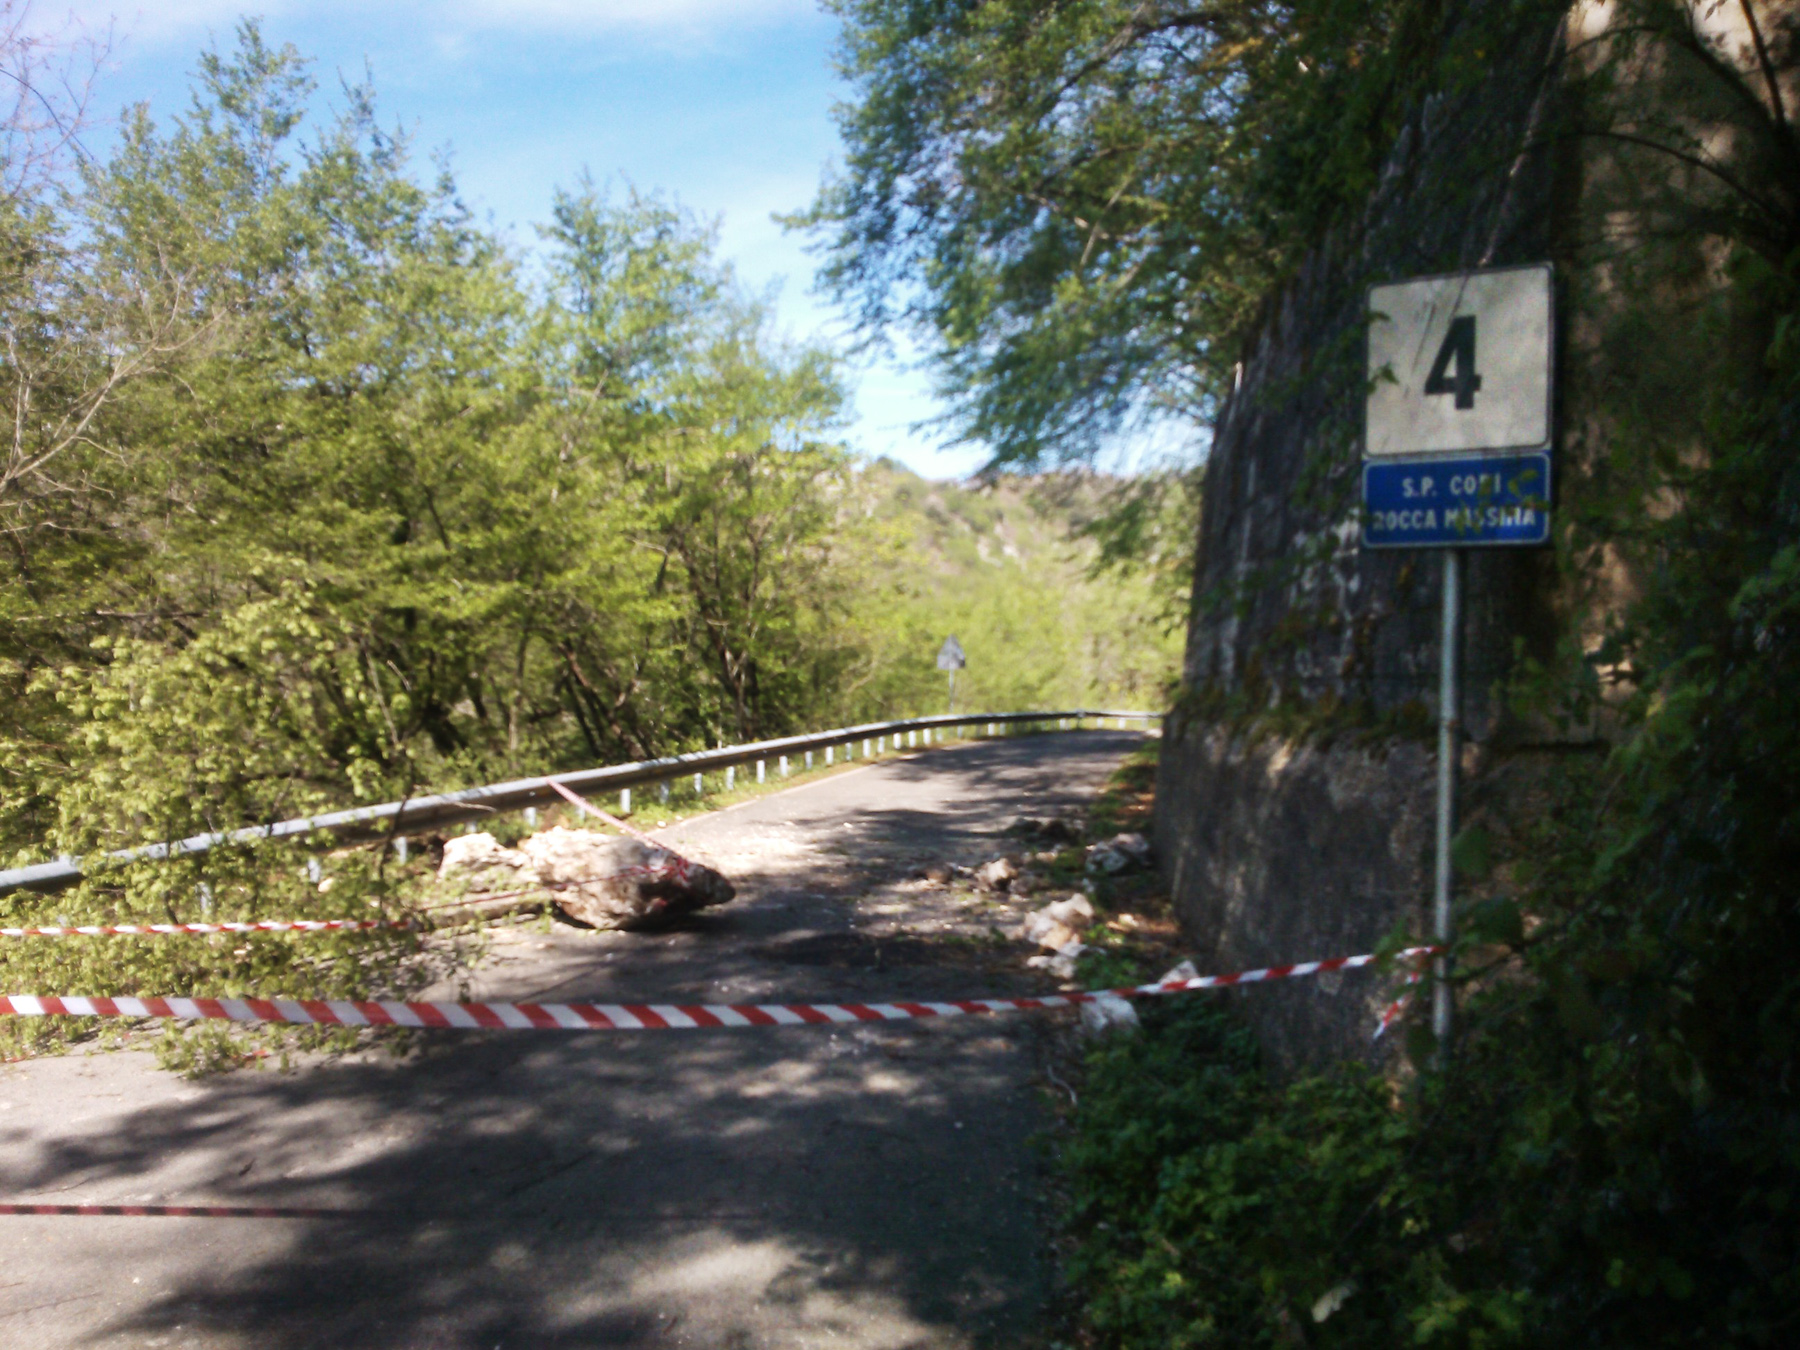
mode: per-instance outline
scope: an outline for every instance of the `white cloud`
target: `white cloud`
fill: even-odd
[[[457,0],[452,12],[466,24],[489,29],[520,26],[575,32],[607,31],[623,28],[650,29],[676,28],[698,30],[758,25],[810,17],[816,12],[815,0]]]
[[[41,31],[58,31],[70,17],[93,32],[112,26],[121,37],[151,45],[213,31],[228,32],[245,13],[273,20],[303,18],[313,25],[341,14],[348,22],[409,20],[435,39],[520,30],[583,37],[626,31],[647,35],[668,34],[697,35],[801,20],[818,15],[815,0],[449,0],[435,4],[427,0],[159,0],[147,5],[125,0],[67,0],[61,4],[40,2],[33,7],[34,26]]]
[[[32,8],[33,27],[42,32],[59,32],[72,23],[95,33],[112,29],[118,37],[153,43],[178,35],[230,28],[242,14],[251,13],[275,16],[292,7],[283,0],[268,0],[254,5],[228,0],[162,0],[146,6],[127,0],[72,0],[62,4],[38,2]]]

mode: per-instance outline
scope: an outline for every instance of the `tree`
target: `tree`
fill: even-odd
[[[998,464],[1087,456],[1146,410],[1203,422],[1226,386],[1240,336],[1267,292],[1334,218],[1368,191],[1411,92],[1429,80],[1444,18],[1439,7],[1402,0],[1218,0],[1083,0],[1050,6],[1033,0],[834,0],[845,25],[840,66],[857,91],[839,118],[848,162],[804,218],[827,252],[826,282],[853,309],[871,340],[897,322],[920,332],[934,357],[959,435],[993,445]]]
[[[234,48],[202,54],[191,107],[162,126],[133,109],[109,158],[43,181],[11,217],[10,357],[0,368],[14,412],[13,474],[0,465],[0,535],[14,564],[0,580],[0,671],[12,695],[0,711],[0,840],[16,860],[121,848],[529,771],[675,751],[810,719],[838,653],[828,541],[842,456],[829,439],[841,394],[825,353],[782,345],[715,255],[713,235],[680,209],[638,195],[615,207],[589,185],[558,200],[541,286],[464,209],[447,168],[420,182],[405,139],[382,128],[371,91],[357,86],[305,137],[314,91],[305,60],[243,23]],[[380,848],[335,863],[329,894],[307,884],[290,847],[270,845],[97,874],[53,903],[27,894],[0,898],[0,908],[29,921],[44,904],[99,920],[186,917],[206,903],[231,913],[341,916],[365,904],[403,906],[409,893]],[[421,954],[396,947],[314,970],[285,948],[261,968],[265,988],[342,993],[411,987]],[[166,960],[107,948],[75,984],[127,993],[170,975]],[[246,972],[183,949],[180,988],[228,987]],[[31,988],[55,956],[0,952]]]

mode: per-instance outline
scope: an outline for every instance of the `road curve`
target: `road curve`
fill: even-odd
[[[872,1350],[1030,1345],[1045,1286],[1036,1165],[1027,1140],[1038,1124],[1029,1016],[871,1026],[645,1033],[437,1033],[400,1059],[381,1052],[192,1084],[156,1070],[143,1052],[67,1056],[0,1068],[0,1201],[66,1204],[227,1205],[358,1211],[355,1218],[0,1217],[0,1342],[10,1347],[434,1347],[857,1347]],[[513,932],[498,940],[472,991],[479,997],[605,1001],[881,1000],[1027,991],[1019,953],[956,940],[987,932],[993,911],[903,879],[921,862],[989,858],[1011,818],[1079,809],[1139,734],[1091,731],[992,741],[871,764],[682,824],[665,837],[737,879],[741,899],[675,933]]]

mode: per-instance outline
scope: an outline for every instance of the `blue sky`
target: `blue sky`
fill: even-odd
[[[554,190],[589,168],[596,178],[670,192],[704,216],[720,218],[722,251],[754,290],[782,281],[776,312],[784,328],[798,335],[837,331],[838,318],[825,299],[811,294],[813,259],[769,215],[807,205],[838,148],[830,106],[844,91],[828,64],[835,24],[809,0],[268,0],[258,6],[219,0],[157,0],[139,5],[37,0],[36,21],[49,26],[67,12],[92,30],[114,24],[114,54],[97,90],[96,112],[111,119],[123,105],[147,99],[157,117],[183,109],[195,56],[211,39],[226,47],[241,13],[258,14],[271,43],[291,42],[314,60],[322,94],[336,94],[339,72],[356,80],[370,67],[386,119],[409,127],[421,152],[448,146],[465,199],[523,248],[533,244],[532,223],[546,219]],[[980,448],[943,448],[931,433],[911,434],[907,426],[937,412],[926,375],[891,360],[853,369],[855,411],[846,437],[861,453],[888,453],[933,478],[964,475],[983,462]]]

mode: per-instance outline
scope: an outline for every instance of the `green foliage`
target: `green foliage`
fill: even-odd
[[[1060,1158],[1078,1244],[1068,1272],[1083,1294],[1086,1327],[1098,1344],[1132,1348],[1304,1344],[1381,1347],[1436,1338],[1412,1313],[1440,1315],[1428,1253],[1437,1224],[1438,1189],[1406,1166],[1421,1141],[1417,1123],[1379,1079],[1353,1071],[1273,1089],[1263,1080],[1249,1036],[1210,998],[1184,997],[1145,1007],[1142,1035],[1113,1038],[1091,1054],[1075,1133]],[[1505,1324],[1509,1311],[1497,1306],[1462,1320]]]
[[[1051,6],[1034,0],[833,0],[846,25],[839,63],[856,91],[840,118],[847,163],[806,217],[828,252],[827,279],[874,336],[896,321],[918,330],[932,350],[960,432],[994,447],[998,463],[1087,455],[1145,412],[1203,421],[1227,388],[1242,335],[1267,295],[1327,229],[1359,214],[1404,117],[1422,93],[1453,89],[1477,75],[1517,33],[1523,15],[1555,16],[1556,3],[1455,6],[1427,0],[1240,0],[1197,6],[1174,0],[1084,0]]]
[[[1562,638],[1554,658],[1523,662],[1510,693],[1529,727],[1604,734],[1611,749],[1517,777],[1518,793],[1458,837],[1454,861],[1471,897],[1459,924],[1462,1001],[1450,1068],[1401,1087],[1351,1074],[1273,1086],[1257,1078],[1212,1011],[1188,1007],[1157,1014],[1144,1038],[1097,1051],[1068,1155],[1086,1332],[1097,1345],[1779,1346],[1800,1326],[1800,1104],[1797,1100],[1800,928],[1792,880],[1800,866],[1800,720],[1800,215],[1800,142],[1789,112],[1800,34],[1785,9],[1639,0],[1582,14],[1559,105],[1537,131],[1570,154],[1562,271],[1571,313],[1563,524],[1556,557]],[[1456,39],[1419,60],[1420,6],[1341,11],[1345,52],[1408,57],[1442,110],[1485,48],[1472,14],[1531,20],[1531,7],[1442,6]],[[1289,243],[1338,196],[1360,205],[1361,153],[1324,175],[1318,199],[1283,197],[1281,176],[1244,179],[1245,222],[1266,205]],[[1323,83],[1352,126],[1381,127],[1359,111],[1420,93],[1383,60],[1348,59]],[[1218,105],[1269,167],[1259,107],[1294,131],[1319,127],[1294,75],[1291,99]],[[1049,26],[1083,10],[1019,6]],[[948,195],[937,221],[978,219]],[[1245,676],[1245,697],[1268,713],[1267,691]],[[1338,709],[1291,710],[1329,728]],[[1085,110],[1096,122],[1123,94],[1110,93]],[[1346,145],[1313,147],[1328,167]],[[946,140],[918,142],[947,164]]]
[[[1088,810],[1088,833],[1098,840],[1125,831],[1148,832],[1162,744],[1161,738],[1151,740],[1129,754],[1113,773]]]
[[[1003,475],[976,487],[927,482],[886,461],[862,467],[846,501],[845,512],[868,524],[859,550],[846,558],[857,600],[848,617],[857,656],[844,672],[840,705],[846,718],[943,711],[948,693],[946,676],[935,668],[935,654],[947,634],[958,636],[970,665],[957,676],[957,707],[992,710],[1115,706],[1160,707],[1179,660],[1179,631],[1159,610],[1156,573],[1138,567],[1097,573],[1101,552],[1085,534],[1115,486],[1089,477],[1029,481]]]
[[[194,936],[9,939],[0,949],[0,978],[10,990],[119,995],[269,996],[354,999],[415,997],[430,981],[454,975],[469,952],[468,944],[437,939],[427,947],[419,931],[391,928],[314,934],[273,933]],[[168,923],[222,919],[405,919],[419,890],[420,876],[394,866],[386,850],[341,850],[323,861],[318,882],[313,881],[301,846],[264,846],[215,851],[201,858],[100,869],[75,888],[47,899],[23,893],[0,897],[0,920],[5,926]],[[356,1041],[357,1032],[330,1028],[234,1027],[167,1023],[153,1044],[167,1066],[197,1072],[235,1066],[249,1045],[266,1044],[282,1048],[342,1048]],[[121,1035],[119,1022],[89,1027],[80,1019],[8,1019],[0,1034],[12,1054],[56,1049],[71,1040]]]
[[[939,705],[933,655],[949,621],[976,659],[963,707],[1153,698],[1171,669],[1173,639],[1134,613],[1130,578],[1106,591],[1083,578],[1095,550],[1072,536],[1078,511],[920,481],[881,467],[858,474],[833,439],[843,395],[829,353],[782,340],[715,253],[715,230],[675,204],[635,191],[615,201],[585,179],[557,197],[532,268],[471,219],[446,169],[423,181],[363,87],[310,127],[313,87],[305,60],[244,23],[234,48],[201,56],[191,108],[162,124],[131,110],[110,157],[66,174],[0,171],[0,310],[10,342],[0,376],[13,436],[0,476],[0,683],[0,858],[18,863],[117,850],[545,769],[645,757]],[[4,944],[0,972],[9,990],[101,994],[192,993],[351,997],[404,994],[456,969],[456,948],[389,934]],[[423,879],[376,840],[332,855],[322,889],[304,876],[302,845],[222,851],[97,873],[72,893],[0,899],[13,925],[408,915]],[[216,1028],[163,1037],[171,1061],[198,1068],[232,1060],[240,1033]],[[87,1029],[65,1021],[12,1025],[2,1034],[40,1046]],[[981,558],[980,549],[1016,532],[1025,552]]]
[[[1522,1013],[1514,987],[1505,1021],[1484,1005],[1450,1079],[1424,1081],[1404,1098],[1385,1080],[1354,1068],[1274,1086],[1258,1070],[1249,1036],[1215,1003],[1183,998],[1147,1008],[1142,1036],[1114,1039],[1092,1053],[1074,1130],[1060,1157],[1075,1248],[1069,1266],[1090,1344],[1131,1348],[1303,1344],[1327,1347],[1776,1345],[1795,1301],[1790,1173],[1779,1156],[1734,1151],[1728,1112],[1686,1122],[1669,1115],[1667,1093],[1628,1083],[1633,1052],[1574,1007]],[[1561,1046],[1574,1033],[1586,1052],[1572,1060]]]
[[[363,88],[304,138],[312,87],[304,60],[243,25],[235,49],[202,56],[192,108],[160,127],[141,108],[127,115],[114,154],[71,177],[33,180],[0,204],[0,296],[14,355],[0,370],[14,436],[0,480],[0,681],[0,856],[87,855],[551,767],[659,754],[797,729],[831,705],[846,643],[844,579],[833,563],[849,464],[830,439],[841,397],[829,356],[780,341],[713,252],[713,231],[676,206],[638,194],[616,204],[586,183],[559,197],[543,243],[541,285],[462,207],[448,172],[422,183]],[[247,953],[200,940],[9,944],[0,956],[9,989],[83,993],[212,992],[347,996],[409,991],[445,966],[416,942],[391,936],[252,940]],[[7,897],[12,922],[150,920],[405,914],[410,894],[380,842],[334,861],[328,891],[298,880],[291,850],[214,854],[93,879],[73,894]]]

